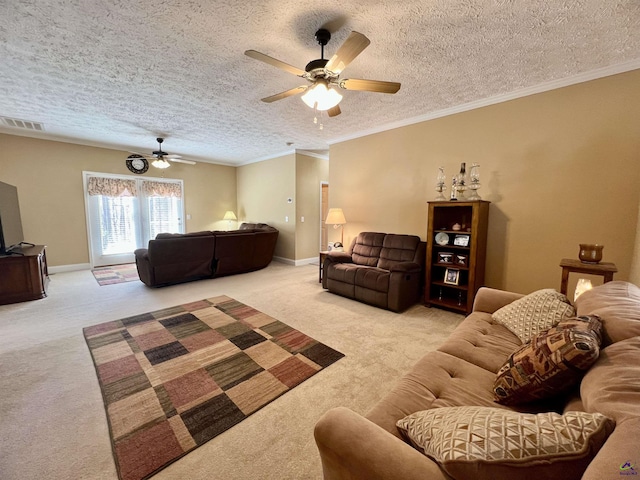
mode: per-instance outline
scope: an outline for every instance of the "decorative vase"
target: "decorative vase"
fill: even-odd
[[[604,246],[597,244],[580,244],[579,258],[581,262],[586,263],[595,264],[599,263],[602,259],[603,253],[602,253]]]

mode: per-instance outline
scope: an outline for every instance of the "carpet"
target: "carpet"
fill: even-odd
[[[235,425],[259,409],[341,358],[343,354],[275,319],[227,296],[220,296],[84,328],[83,332],[94,362],[105,405],[117,470],[122,480],[135,480],[147,478],[194,449]]]
[[[130,264],[116,265],[105,267],[100,267],[92,270],[94,277],[101,286],[121,283],[139,280],[136,263]]]

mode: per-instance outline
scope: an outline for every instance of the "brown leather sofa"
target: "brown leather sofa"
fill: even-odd
[[[535,475],[526,467],[506,478],[529,478],[594,480],[624,478],[638,469],[640,438],[640,288],[627,282],[615,281],[606,283],[582,294],[576,301],[576,315],[598,315],[602,323],[602,343],[598,359],[585,374],[578,387],[570,394],[561,396],[549,404],[547,400],[514,406],[504,406],[494,402],[493,387],[497,372],[512,352],[522,346],[522,342],[507,328],[492,319],[492,313],[523,296],[518,294],[483,287],[475,298],[473,312],[465,319],[438,350],[426,353],[395,387],[364,416],[344,407],[335,408],[327,412],[316,424],[315,437],[322,461],[324,480],[451,480],[450,476],[433,460],[411,446],[396,426],[397,421],[415,412],[446,407],[483,406],[532,413],[552,410],[559,413],[584,412],[603,415],[615,421],[615,427],[598,452],[585,450],[582,471],[569,471],[560,461],[553,464],[553,473]],[[485,477],[482,464],[471,474],[454,478],[475,480]],[[549,442],[543,438],[531,438],[536,441]]]
[[[264,268],[271,262],[279,233],[277,229],[265,224],[243,223],[237,231],[207,231],[182,234],[160,233],[154,240],[150,240],[147,248],[139,249],[134,252],[139,276],[142,282],[149,286],[156,287],[196,280],[249,272]]]
[[[420,300],[425,256],[425,244],[418,236],[390,234],[374,232],[362,232],[353,241],[348,253],[340,252],[332,252],[326,256],[323,266],[323,287],[333,293],[396,312],[402,311]]]

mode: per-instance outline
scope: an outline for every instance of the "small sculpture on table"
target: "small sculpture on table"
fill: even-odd
[[[434,199],[437,201],[442,201],[447,200],[442,193],[447,189],[445,184],[446,178],[443,167],[439,167],[438,171],[436,189],[439,195]]]

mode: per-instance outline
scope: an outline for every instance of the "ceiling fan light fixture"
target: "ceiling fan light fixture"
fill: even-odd
[[[169,167],[170,163],[166,160],[163,158],[158,158],[152,162],[152,165],[157,168],[161,169],[165,169]]]
[[[333,88],[328,86],[327,81],[320,77],[312,87],[308,88],[306,93],[301,98],[308,107],[314,108],[320,111],[324,111],[334,107],[339,104],[343,97],[342,95]]]

